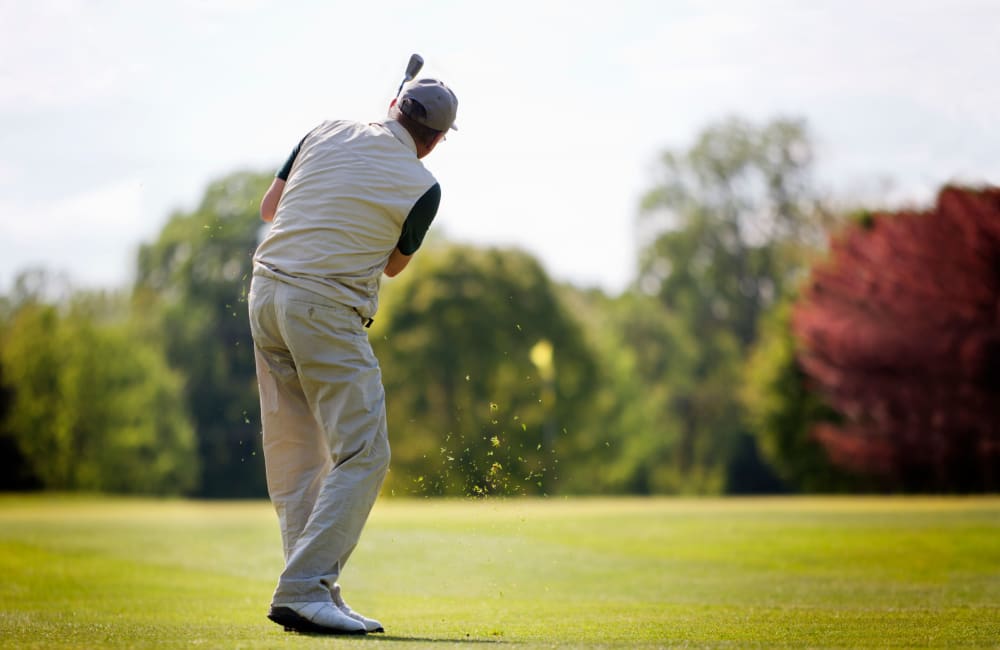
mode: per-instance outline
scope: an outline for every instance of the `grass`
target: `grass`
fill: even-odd
[[[281,560],[277,522],[267,502],[223,503],[82,497],[0,496],[0,646],[24,648],[321,648],[380,647],[389,649],[500,646],[513,648],[806,647],[1000,647],[1000,499],[823,498],[737,499],[569,499],[486,501],[380,500],[342,581],[351,606],[383,621],[389,633],[359,638],[335,638],[287,634],[264,618]]]

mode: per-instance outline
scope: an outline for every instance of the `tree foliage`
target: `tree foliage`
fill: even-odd
[[[0,334],[0,358],[9,401],[2,429],[23,463],[21,481],[50,489],[178,494],[194,486],[198,461],[194,451],[193,433],[180,397],[181,378],[167,367],[160,348],[136,338],[118,298],[111,295],[77,293],[68,304],[60,305],[30,299],[15,306]]]
[[[393,458],[389,489],[401,494],[531,494],[557,491],[561,484],[560,462],[574,453],[572,440],[587,421],[588,403],[596,382],[594,362],[577,324],[561,303],[551,282],[535,259],[517,250],[485,249],[451,245],[423,250],[405,273],[385,287],[383,305],[372,331],[373,344],[380,360],[386,388]]]
[[[692,148],[683,153],[667,152],[661,158],[657,183],[645,196],[639,223],[646,240],[640,255],[638,290],[655,298],[684,331],[688,371],[684,378],[664,376],[656,367],[669,363],[669,358],[653,364],[657,347],[641,350],[648,368],[647,385],[668,381],[670,397],[662,406],[663,423],[674,422],[674,430],[661,429],[656,435],[674,440],[669,455],[688,490],[713,493],[725,488],[745,490],[774,489],[773,478],[761,463],[747,429],[737,392],[745,360],[757,336],[760,319],[794,283],[805,263],[803,252],[819,237],[818,201],[810,182],[812,147],[804,123],[780,119],[759,127],[740,120],[728,120],[704,130]]]
[[[260,444],[259,407],[252,348],[245,299],[251,277],[252,253],[256,248],[261,223],[257,206],[272,177],[266,174],[235,173],[210,184],[197,210],[172,214],[155,242],[140,247],[133,301],[137,311],[147,316],[150,337],[162,337],[170,364],[184,375],[186,405],[196,427],[201,468],[199,495],[217,497],[262,496],[266,493]]]
[[[841,417],[810,387],[807,376],[797,358],[795,340],[791,330],[791,307],[793,299],[783,302],[764,319],[760,335],[745,368],[742,395],[750,427],[755,433],[762,457],[785,484],[806,492],[837,492],[857,489],[865,485],[857,478],[833,465],[824,448],[811,433],[819,423],[840,423]]]
[[[756,328],[762,313],[772,306],[801,271],[803,246],[820,237],[818,200],[811,185],[812,145],[804,123],[780,119],[759,127],[735,118],[707,128],[691,149],[683,153],[667,152],[662,155],[658,182],[643,198],[640,225],[648,234],[648,242],[640,254],[639,289],[660,299],[665,306],[697,326],[696,331],[710,336],[719,332],[733,336],[742,351],[756,339]]]
[[[683,422],[672,407],[676,396],[688,390],[696,349],[680,322],[663,309],[656,299],[632,291],[612,298],[599,291],[581,291],[565,287],[564,296],[584,330],[590,348],[594,350],[601,380],[591,405],[590,426],[578,429],[575,443],[578,448],[570,482],[579,492],[657,494],[699,491],[691,485],[707,487],[706,482],[719,480],[718,476],[692,480],[688,464],[697,452],[686,455],[677,453]]]
[[[793,317],[794,330],[801,343],[800,362],[824,397],[846,418],[842,425],[820,425],[815,432],[838,464],[882,476],[890,486],[906,489],[996,490],[1000,477],[1000,330],[997,307],[1000,302],[1000,189],[974,190],[948,186],[939,193],[936,206],[930,210],[872,214],[862,222],[849,226],[832,242],[829,262],[816,268]]]

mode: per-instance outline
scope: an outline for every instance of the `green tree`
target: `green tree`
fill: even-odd
[[[498,494],[551,493],[562,488],[561,465],[575,454],[573,439],[586,424],[590,398],[596,385],[595,364],[578,326],[559,299],[552,283],[536,260],[520,251],[450,245],[439,248],[427,245],[404,274],[385,286],[383,307],[371,331],[386,387],[393,461],[388,488],[401,494]]]
[[[663,308],[678,321],[692,347],[689,374],[685,379],[659,375],[655,364],[649,366],[648,382],[667,381],[673,386],[664,412],[679,420],[679,430],[656,433],[676,440],[670,453],[690,489],[709,492],[724,486],[731,491],[776,489],[776,483],[760,460],[744,419],[736,390],[749,349],[756,339],[759,320],[802,274],[805,250],[821,239],[819,203],[810,182],[812,148],[804,123],[780,119],[760,127],[734,118],[706,129],[687,152],[665,152],[660,161],[658,182],[643,198],[639,225],[644,237],[637,284],[638,290],[657,299]],[[642,353],[652,357],[657,350]]]
[[[147,315],[147,335],[164,338],[169,363],[186,377],[184,391],[188,410],[195,424],[201,466],[199,495],[214,497],[263,496],[266,492],[260,443],[259,410],[251,339],[245,303],[251,275],[252,256],[260,232],[259,201],[271,180],[270,174],[235,173],[210,184],[199,206],[193,212],[173,214],[154,243],[142,246],[138,255],[138,272],[132,299],[137,312]]]
[[[655,299],[636,292],[610,297],[597,290],[583,291],[564,286],[564,298],[584,329],[590,346],[596,354],[601,382],[593,400],[590,424],[582,429],[576,440],[579,449],[569,482],[575,491],[643,494],[676,493],[688,490],[691,482],[684,469],[685,458],[676,452],[683,424],[671,406],[677,393],[683,391],[695,360],[692,354],[696,349],[674,317],[663,309]]]
[[[860,479],[836,468],[819,442],[812,434],[813,427],[822,422],[837,423],[842,419],[809,385],[808,379],[797,358],[796,345],[790,324],[792,299],[788,299],[771,312],[763,323],[761,334],[747,364],[742,396],[751,428],[755,433],[762,456],[786,484],[797,491],[810,492],[844,491],[863,487]]]
[[[742,351],[754,342],[760,317],[802,275],[808,250],[822,242],[821,206],[811,184],[812,146],[804,122],[778,119],[759,128],[736,118],[705,129],[691,149],[683,153],[667,152],[661,157],[660,180],[642,200],[640,226],[648,235],[640,257],[639,286],[646,293],[657,296],[667,308],[680,314],[701,333],[722,332],[734,336]]]
[[[10,429],[9,420],[13,406],[14,388],[7,382],[2,360],[2,354],[0,354],[0,490],[7,491],[29,490],[40,488],[41,484],[38,478],[32,471],[18,444],[14,431]]]
[[[135,337],[121,300],[114,295],[76,293],[63,306],[31,299],[16,306],[0,334],[0,361],[11,400],[2,427],[25,465],[23,474],[48,489],[175,494],[191,489],[196,479],[197,458],[194,453],[193,433],[180,400],[180,377],[168,370],[161,349]]]

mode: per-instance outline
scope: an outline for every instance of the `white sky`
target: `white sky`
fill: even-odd
[[[130,282],[137,245],[154,238],[172,211],[193,209],[209,182],[241,168],[273,172],[304,133],[326,118],[380,119],[395,92],[410,52],[421,52],[427,63],[421,76],[439,76],[455,89],[460,101],[457,132],[425,161],[443,185],[443,201],[434,229],[454,239],[487,245],[517,245],[537,255],[555,279],[619,291],[635,276],[635,220],[639,198],[652,182],[655,159],[663,149],[684,149],[704,126],[734,114],[760,122],[782,115],[807,119],[818,147],[817,184],[839,195],[863,194],[890,178],[892,199],[927,203],[943,182],[1000,183],[1000,2],[965,0],[763,0],[563,2],[509,0],[503,2],[234,0],[118,2],[107,0],[0,0],[0,292],[8,290],[16,273],[32,265],[68,272],[75,286],[118,286]]]

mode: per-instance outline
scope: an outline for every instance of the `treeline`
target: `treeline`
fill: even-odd
[[[386,385],[393,458],[386,495],[615,494],[694,494],[882,490],[995,490],[998,458],[997,326],[987,313],[1000,297],[1000,208],[995,195],[951,190],[981,199],[958,221],[969,250],[958,241],[943,252],[917,227],[877,244],[915,251],[907,262],[933,257],[948,270],[974,252],[977,273],[994,273],[982,285],[966,273],[968,304],[940,297],[933,318],[892,308],[896,296],[911,301],[938,286],[925,277],[901,292],[891,283],[872,293],[872,280],[838,285],[834,278],[863,272],[877,278],[892,271],[894,255],[881,255],[877,267],[864,271],[864,253],[839,268],[827,242],[905,216],[868,214],[861,222],[841,219],[825,206],[811,181],[812,145],[804,123],[781,119],[761,126],[733,119],[707,128],[689,150],[662,155],[658,178],[640,205],[641,250],[634,283],[619,295],[554,283],[535,259],[524,251],[458,245],[432,235],[405,274],[384,284],[381,309],[370,332]],[[0,487],[247,497],[265,495],[257,394],[246,308],[253,252],[261,229],[257,208],[272,175],[238,172],[211,184],[196,210],[172,214],[157,239],[140,248],[133,286],[128,292],[78,292],[41,272],[24,273],[0,306]],[[907,360],[915,348],[901,343],[910,331],[952,338],[960,353],[948,380],[957,392],[924,399]],[[830,347],[855,322],[892,332]],[[927,449],[957,449],[946,472]],[[817,303],[832,285],[841,286],[842,303]],[[975,345],[960,342],[977,322]],[[961,404],[963,417],[947,417],[951,404]],[[939,316],[948,309],[982,318]]]

